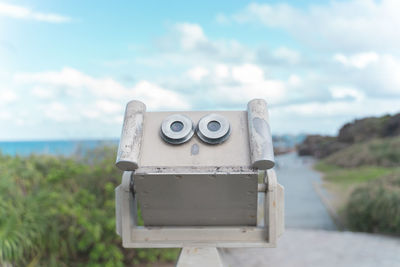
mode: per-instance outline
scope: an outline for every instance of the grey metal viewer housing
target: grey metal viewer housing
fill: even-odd
[[[246,111],[196,111],[174,112],[146,112],[146,106],[142,103],[134,100],[127,104],[116,163],[117,167],[124,171],[121,184],[116,189],[116,204],[117,232],[122,238],[124,247],[275,247],[277,239],[284,231],[284,188],[277,183],[277,179],[274,169],[274,155],[266,101],[260,99],[254,99],[248,103]],[[145,226],[138,226],[137,212],[139,206]]]

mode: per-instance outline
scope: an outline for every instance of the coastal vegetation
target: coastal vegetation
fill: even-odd
[[[114,167],[116,151],[114,147],[99,147],[80,156],[70,157],[38,155],[33,155],[25,157],[0,155],[0,267],[9,264],[13,266],[130,266],[134,264],[160,262],[173,262],[178,257],[179,249],[124,249],[121,245],[121,240],[115,232],[114,188],[120,183],[122,173]]]
[[[396,170],[387,175],[381,176],[377,179],[359,187],[352,192],[345,211],[347,219],[347,223],[350,229],[368,232],[375,232],[400,235],[400,170]]]
[[[376,117],[361,119],[345,125],[340,129],[338,136],[331,137],[314,135],[307,137],[298,150],[300,155],[311,155],[320,159],[314,168],[324,174],[325,187],[335,196],[333,203],[338,215],[338,219],[346,228],[357,231],[391,234],[400,235],[400,114],[392,116],[388,115],[381,117]]]

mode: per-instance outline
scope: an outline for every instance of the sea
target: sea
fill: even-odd
[[[54,140],[32,141],[0,141],[0,153],[4,155],[18,156],[27,156],[33,154],[40,154],[55,155],[70,156],[83,153],[99,146],[118,146],[119,139],[109,139],[95,140]],[[297,135],[285,135],[273,136],[274,149],[289,150],[304,140],[306,135],[302,134]]]
[[[40,154],[55,155],[70,156],[75,154],[79,152],[80,153],[93,149],[97,147],[106,145],[111,146],[118,146],[118,139],[111,139],[109,140],[65,140],[23,141],[0,141],[0,151],[3,155],[20,156],[27,156],[33,154]]]

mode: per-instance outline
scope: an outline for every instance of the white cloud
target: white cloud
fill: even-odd
[[[12,118],[12,116],[10,112],[4,110],[0,110],[0,120],[8,120]]]
[[[245,65],[235,66],[232,69],[232,78],[237,81],[246,84],[253,84],[262,82],[264,79],[264,74],[263,70],[259,67],[253,64],[243,64]]]
[[[200,26],[196,24],[186,23],[182,23],[175,26],[180,36],[180,41],[182,46],[185,50],[189,50],[194,49],[199,45],[201,45],[201,43],[207,42],[207,40],[204,34],[203,30]]]
[[[219,101],[216,103],[227,105],[227,104],[244,105],[248,101],[255,98],[262,98],[266,100],[269,104],[276,104],[280,102],[284,97],[286,92],[285,84],[283,82],[276,80],[266,80],[256,83],[245,84],[231,85],[221,85],[220,87],[216,88],[213,94]]]
[[[400,96],[400,59],[390,54],[364,53],[359,53],[346,56],[337,54],[334,59],[341,62],[342,67],[338,66],[334,69],[335,73],[332,74],[332,80],[335,79],[340,80],[342,84],[350,84],[354,87],[361,89],[371,96],[378,97],[387,97]]]
[[[107,100],[97,100],[96,103],[97,108],[107,114],[112,113],[110,114],[120,112],[122,111],[124,107],[118,102]],[[86,115],[93,116],[93,113],[86,113]]]
[[[209,72],[207,78],[201,81],[201,90],[190,98],[193,103],[211,102],[220,108],[227,107],[234,105],[240,105],[254,98],[264,98],[271,104],[275,104],[280,103],[287,93],[287,83],[279,80],[270,79],[266,79],[264,70],[259,66],[255,64],[234,64],[230,65],[218,63],[209,68],[216,70],[213,72]],[[192,86],[189,82],[186,86]]]
[[[369,116],[381,116],[389,113],[393,114],[399,111],[398,106],[399,99],[367,98],[361,101],[351,101],[339,100],[324,102],[312,102],[297,104],[292,104],[270,108],[270,114],[272,130],[275,134],[291,132],[292,133],[311,133],[336,134],[339,128],[344,124],[356,118],[363,118]]]
[[[365,95],[362,91],[349,87],[342,87],[334,86],[336,87],[331,87],[330,90],[331,94],[334,99],[344,99],[348,97],[352,98],[357,101],[361,101],[365,99]]]
[[[72,19],[69,17],[57,14],[49,13],[43,13],[34,11],[26,7],[15,5],[0,2],[0,16],[11,17],[11,18],[22,19],[29,19],[34,20],[55,23],[59,23],[68,22]]]
[[[100,112],[94,108],[89,108],[91,109],[86,108],[86,109],[81,110],[81,114],[86,118],[91,119],[99,118],[100,114]]]
[[[214,69],[216,77],[220,79],[222,79],[226,78],[230,75],[230,71],[228,66],[225,64],[217,64]]]
[[[280,103],[286,94],[288,82],[265,76],[265,66],[258,65],[257,49],[247,47],[234,40],[211,40],[200,25],[188,23],[179,23],[174,25],[173,30],[160,40],[161,52],[154,56],[153,62],[164,63],[164,66],[179,66],[185,69],[183,76],[167,77],[166,82],[169,88],[186,92],[186,99],[194,106],[202,109],[215,107],[222,108],[237,106],[248,100],[257,97],[265,97],[272,104]],[[276,50],[276,56],[269,52],[270,56],[291,64],[299,60],[299,53],[286,48]]]
[[[321,26],[316,23],[318,7],[325,14],[328,7],[334,12],[343,4],[342,16],[346,24],[351,17],[344,3],[325,5],[301,9],[286,5],[251,5],[253,17],[244,12],[242,17],[225,15],[227,27],[235,26],[234,21],[262,23],[268,27],[280,27],[290,32],[303,43],[298,46],[290,43],[290,47],[299,47],[298,51],[279,45],[271,50],[268,43],[258,46],[252,46],[233,40],[210,38],[199,24],[176,23],[167,35],[160,38],[155,53],[152,49],[149,57],[126,61],[123,65],[115,64],[114,68],[133,69],[139,69],[145,64],[152,67],[143,72],[134,74],[139,81],[128,85],[110,77],[101,76],[97,77],[72,68],[42,72],[24,73],[3,76],[15,78],[3,88],[16,88],[11,100],[15,109],[0,112],[0,128],[7,124],[1,122],[12,115],[13,121],[26,124],[29,114],[14,112],[25,109],[35,114],[36,120],[60,129],[60,133],[70,132],[72,137],[80,133],[117,135],[120,129],[125,104],[132,99],[142,100],[150,110],[225,109],[245,109],[246,102],[253,98],[263,98],[270,104],[273,132],[320,131],[333,131],[343,123],[357,116],[378,115],[399,110],[400,92],[400,61],[396,52],[382,52],[382,46],[374,47],[373,43],[353,49],[346,41],[348,30],[335,44],[334,35],[336,30],[341,28],[339,20],[337,28],[327,27],[330,33],[320,32]],[[17,100],[26,94],[31,98],[21,104]],[[330,45],[320,44],[318,40],[325,40]],[[328,23],[322,18],[321,23]],[[314,34],[313,27],[317,28]]]
[[[166,38],[177,41],[167,49],[156,55],[157,62],[168,62],[175,66],[185,66],[187,80],[176,82],[177,77],[168,77],[169,87],[177,90],[192,91],[187,99],[191,100],[192,105],[203,107],[199,103],[208,106],[218,105],[219,108],[237,106],[244,101],[256,97],[265,97],[271,105],[319,101],[324,102],[331,100],[348,102],[349,99],[359,99],[373,95],[377,89],[392,94],[398,89],[397,80],[398,75],[382,66],[392,65],[393,71],[397,69],[397,60],[393,56],[391,61],[377,52],[337,53],[334,59],[342,64],[334,64],[329,57],[330,53],[323,49],[313,51],[312,55],[304,54],[304,60],[300,52],[286,47],[281,46],[274,50],[247,47],[234,40],[211,40],[200,25],[188,23],[179,23],[174,26],[174,32],[168,34],[174,38]],[[286,15],[307,12],[287,5],[268,6],[255,4],[250,6],[253,12],[262,14],[271,12],[270,16],[277,16],[276,20],[272,21],[272,25],[279,25],[284,20],[288,19]],[[346,91],[342,92],[337,89],[332,93],[333,88],[338,85],[344,84],[348,88],[357,88],[358,93]],[[243,18],[231,16],[227,18],[245,21],[249,19],[262,19],[255,16]],[[385,78],[377,73],[384,73],[377,69],[380,67],[385,70]],[[375,74],[370,73],[374,68]],[[372,80],[369,84],[365,81]]]
[[[398,100],[394,99],[364,99],[360,101],[339,101],[317,102],[313,102],[298,104],[294,104],[273,108],[273,111],[276,116],[295,114],[300,117],[309,117],[317,119],[325,117],[328,118],[329,116],[333,117],[338,116],[359,117],[385,114],[398,112],[398,108],[397,106]],[[283,113],[279,115],[276,113]]]
[[[0,104],[6,104],[11,103],[17,100],[18,98],[17,94],[14,92],[8,89],[0,89]]]
[[[174,110],[189,109],[191,105],[183,96],[177,93],[163,88],[153,83],[146,81],[139,81],[135,86],[130,93],[131,97],[142,101],[151,109],[158,109],[156,110],[165,109],[172,109]]]
[[[364,77],[365,83],[370,82],[373,87],[379,92],[385,92],[393,94],[400,96],[400,60],[390,55],[383,55],[378,63],[379,64],[374,64],[371,68],[367,69],[365,73],[361,73],[367,76]],[[361,80],[361,77],[358,78]]]
[[[291,64],[295,64],[299,63],[300,59],[300,55],[299,52],[296,51],[285,47],[281,47],[273,51],[273,56],[279,59],[286,61]]]
[[[40,91],[34,90],[33,93],[42,97],[47,94],[43,90],[49,90],[48,96],[56,89],[63,91],[67,95],[72,98],[80,98],[89,95],[94,99],[111,99],[115,101],[127,102],[132,99],[136,99],[146,101],[149,109],[161,109],[170,108],[181,109],[189,106],[182,96],[170,90],[165,89],[147,81],[139,81],[134,87],[127,87],[111,78],[96,78],[71,68],[64,68],[60,71],[54,71],[35,73],[21,73],[14,76],[15,83],[24,84],[32,84],[36,86],[42,86]],[[110,105],[105,105],[102,109],[103,112],[110,111]]]
[[[123,122],[123,116],[121,115],[116,115],[118,116],[114,116],[113,119],[114,124],[117,123],[115,124],[121,125]]]
[[[62,103],[57,101],[56,101],[51,102],[51,103],[43,105],[42,108],[44,115],[48,118],[57,122],[61,122],[73,120],[72,110],[68,108],[65,104]]]
[[[293,74],[289,76],[288,83],[290,86],[295,87],[302,85],[302,81],[301,77],[297,76],[299,75]]]
[[[90,90],[92,94],[102,97],[118,98],[126,93],[126,88],[117,82],[110,78],[103,78],[97,79],[72,68],[65,67],[60,71],[52,71],[36,73],[24,73],[16,74],[14,78],[15,81],[21,83],[33,83],[47,85],[51,87],[64,87],[67,94],[72,95],[80,95],[84,89]]]
[[[333,60],[341,63],[346,66],[357,67],[355,68],[362,69],[366,67],[366,66],[379,60],[379,56],[377,53],[373,52],[369,52],[365,53],[358,53],[351,56],[346,56],[340,53],[335,54]]]
[[[66,121],[80,121],[83,119],[94,119],[102,121],[115,123],[118,116],[123,113],[126,103],[132,99],[136,99],[144,102],[149,110],[174,109],[188,109],[190,105],[183,96],[175,92],[168,90],[148,81],[143,80],[130,87],[125,86],[111,78],[100,78],[94,77],[71,68],[64,68],[60,71],[52,71],[33,73],[21,73],[14,75],[14,82],[16,87],[25,88],[31,88],[31,94],[38,100],[46,100],[53,99],[51,103],[36,101],[30,102],[47,118],[57,122]],[[14,100],[15,96],[9,93],[0,93],[0,96],[4,96],[3,99]]]
[[[41,86],[34,86],[31,92],[33,96],[43,99],[50,99],[54,98],[55,95],[52,89],[50,88],[48,88],[46,89]]]
[[[152,57],[138,58],[137,61],[143,64],[153,67],[169,67],[173,64],[193,67],[199,65],[204,66],[211,63],[218,63],[222,62],[227,63],[241,63],[244,61],[254,61],[256,58],[255,52],[235,40],[227,40],[223,39],[211,40],[207,37],[200,25],[189,23],[178,23],[171,27],[166,35],[158,39],[157,45],[160,49],[160,53],[153,53]]]
[[[187,71],[188,76],[195,81],[199,81],[209,74],[209,71],[205,68],[198,66],[199,67],[195,67]]]
[[[283,48],[274,51],[270,54],[275,58],[279,57],[296,67],[296,62],[301,64],[301,70],[294,70],[298,72],[303,72],[315,73],[319,78],[312,83],[303,77],[301,85],[297,85],[304,89],[304,93],[311,97],[310,101],[318,100],[325,101],[333,97],[329,90],[332,86],[343,84],[349,87],[356,88],[366,97],[398,97],[400,93],[400,61],[398,51],[400,44],[400,37],[398,33],[400,26],[400,17],[397,12],[400,8],[400,1],[388,0],[377,1],[371,0],[353,0],[349,1],[332,1],[325,3],[316,3],[301,7],[287,4],[265,4],[253,3],[248,5],[242,10],[233,15],[223,14],[227,22],[248,23],[253,23],[265,26],[265,31],[278,28],[290,34],[300,46],[312,51],[312,53],[301,51],[304,56]],[[273,62],[270,57],[266,56],[266,62],[276,68],[277,62]],[[345,96],[360,99],[361,95]],[[296,100],[294,96],[288,102]],[[292,67],[285,64],[285,68]],[[286,73],[289,77],[293,73]]]
[[[400,36],[397,31],[400,27],[400,17],[398,13],[400,9],[400,1],[392,0],[384,0],[380,1],[368,0],[353,0],[351,1],[331,1],[326,4],[316,4],[310,5],[304,8],[296,7],[285,4],[264,4],[252,3],[236,14],[230,16],[226,15],[229,19],[241,23],[256,23],[264,25],[267,27],[277,27],[282,28],[288,31],[299,40],[313,47],[322,47],[342,51],[353,51],[377,49],[381,51],[396,51],[400,45]]]

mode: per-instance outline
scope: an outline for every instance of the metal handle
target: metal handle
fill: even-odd
[[[124,171],[132,171],[138,168],[138,164],[141,144],[143,132],[144,114],[146,110],[146,105],[139,101],[133,100],[128,103],[126,107],[123,126],[118,150],[116,162],[116,166],[120,169]]]
[[[269,121],[267,105],[266,101],[262,99],[254,99],[249,102],[247,110],[248,112],[248,125],[251,157],[252,167],[262,170],[266,170],[272,168],[274,165],[274,155],[273,148],[272,137],[269,125]]]

